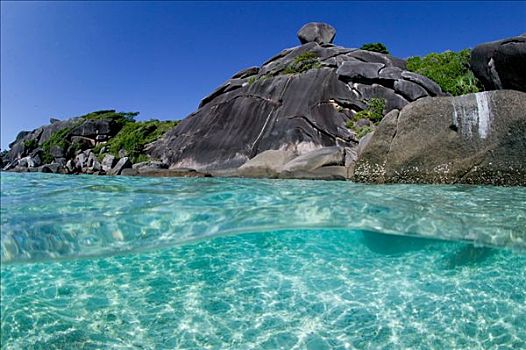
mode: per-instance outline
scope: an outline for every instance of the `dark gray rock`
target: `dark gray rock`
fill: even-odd
[[[346,61],[348,62],[343,62],[341,66],[337,69],[336,73],[341,80],[346,81],[358,81],[378,79],[379,77],[379,72],[385,65],[381,63],[372,63],[356,61]]]
[[[104,172],[109,172],[115,165],[117,162],[115,156],[108,154],[103,159],[101,163],[102,170],[106,171]]]
[[[82,169],[87,167],[86,165],[88,157],[82,152],[77,155],[74,160],[75,164],[75,167],[79,169]]]
[[[381,69],[379,73],[379,77],[380,79],[393,80],[398,80],[402,78],[402,74],[403,70],[397,67],[392,67],[388,66]]]
[[[399,68],[405,71],[406,67],[406,64],[404,60],[389,55],[371,51],[363,50],[356,50],[351,53],[347,56],[352,57],[364,62],[379,63],[383,64],[386,66],[390,66]]]
[[[471,68],[475,75],[483,84],[486,90],[507,89],[512,89],[526,92],[526,35],[524,35],[482,44],[474,48],[471,53],[470,63]]]
[[[194,169],[186,168],[174,168],[172,169],[151,169],[147,171],[146,170],[139,173],[140,176],[157,177],[208,177],[212,176],[209,173],[199,172]]]
[[[3,171],[7,171],[12,170],[18,165],[18,159],[11,161],[6,164],[2,169]]]
[[[405,98],[410,101],[414,101],[422,97],[428,96],[428,94],[424,88],[417,84],[410,81],[402,80],[396,80],[394,83],[394,88],[395,92],[401,95]]]
[[[41,160],[39,156],[37,155],[33,157],[29,156],[27,156],[18,160],[18,166],[20,167],[31,168],[35,168],[41,165]]]
[[[6,157],[6,161],[11,161],[16,160],[28,155],[33,150],[26,147],[26,143],[37,144],[40,146],[50,139],[52,134],[65,128],[69,128],[77,122],[77,119],[71,119],[66,121],[58,121],[52,124],[41,127],[29,132],[25,131],[18,134],[16,140],[9,145],[10,149]]]
[[[244,177],[259,178],[257,177],[273,178],[278,177],[279,173],[281,173],[283,166],[297,156],[293,151],[277,150],[267,150],[254,157],[238,168],[237,175]]]
[[[238,73],[202,101],[199,108],[148,148],[149,155],[172,167],[186,167],[208,172],[232,171],[267,150],[283,150],[292,152],[300,155],[322,147],[339,146],[352,149],[358,142],[354,133],[345,126],[348,121],[357,111],[367,108],[367,100],[376,97],[386,100],[385,114],[394,109],[401,109],[410,101],[394,90],[394,80],[409,81],[416,79],[432,90],[435,86],[415,75],[410,75],[411,79],[403,78],[403,60],[398,60],[391,56],[373,52],[336,46],[328,43],[320,44],[314,40],[293,48],[284,50],[269,60],[253,75],[255,69]],[[302,72],[290,72],[290,67],[295,64],[297,57],[311,51],[316,57],[310,69]],[[380,77],[379,70],[385,72]]]
[[[71,159],[67,161],[65,167],[68,173],[73,173],[77,171],[74,161]]]
[[[44,173],[67,174],[67,171],[62,164],[58,163],[50,163],[52,164],[47,164],[40,167],[40,171]]]
[[[113,168],[107,172],[110,175],[120,175],[123,169],[130,168],[132,168],[132,164],[129,159],[128,157],[124,157],[120,159],[119,160]]]
[[[31,157],[27,156],[27,157],[22,158],[18,160],[18,165],[19,167],[23,167],[25,168],[29,167]]]
[[[259,67],[253,66],[255,67],[250,67],[242,70],[233,75],[231,79],[241,79],[249,77],[255,75],[259,72]]]
[[[78,118],[68,119],[70,120],[59,121],[55,121],[57,122],[42,127],[32,132],[36,135],[40,130],[40,133],[37,138],[39,145],[43,144],[50,139],[53,133],[60,131],[64,129],[72,127],[78,123]],[[68,138],[68,136],[65,137]]]
[[[15,139],[16,140],[12,142],[7,146],[10,148],[12,148],[14,144],[20,141],[33,132],[29,131],[20,131],[17,135]]]
[[[60,122],[60,120],[56,118],[51,117],[49,121],[51,123],[49,124],[53,124],[59,122]]]
[[[145,174],[159,170],[168,169],[168,165],[158,161],[145,161],[147,162],[136,163],[138,164],[133,164],[132,168],[136,170],[139,175]]]
[[[58,145],[54,145],[50,147],[50,154],[55,158],[64,158],[65,154],[64,149],[62,146]]]
[[[102,134],[105,135],[109,135],[113,136],[118,132],[119,128],[118,124],[111,120],[107,120],[103,119],[99,120],[95,119],[91,119],[83,121],[84,122],[71,130],[70,135],[73,136],[80,136],[94,139],[98,135]]]
[[[109,137],[108,135],[96,135],[95,139],[97,142],[101,142],[106,141],[110,138]]]
[[[324,146],[332,146],[337,142],[352,143],[357,142],[352,133],[344,126],[348,118],[337,110],[329,100],[336,98],[355,98],[344,83],[338,79],[334,69],[320,68],[296,75],[281,75],[268,79],[263,79],[241,89],[220,96],[188,117],[150,148],[152,157],[174,166],[208,170],[236,168],[263,151],[274,149],[285,149],[300,153]]]
[[[336,32],[335,28],[325,23],[313,22],[306,24],[298,31],[297,35],[301,43],[304,44],[312,42],[315,42],[319,44],[332,43],[334,39]]]
[[[86,162],[86,167],[93,169],[93,168],[96,162],[97,164],[98,162],[96,155],[92,152],[89,152],[87,161]],[[99,170],[101,169],[97,169],[95,170]],[[100,168],[100,163],[99,166]]]
[[[331,147],[324,147],[304,154],[295,158],[283,166],[282,172],[287,173],[305,171],[312,171],[324,166],[335,165],[344,165],[344,150],[342,147],[335,146]]]
[[[241,79],[231,79],[221,86],[215,90],[209,95],[201,100],[199,107],[199,108],[205,105],[213,100],[217,97],[226,93],[242,87],[245,83],[245,81]]]
[[[379,84],[374,83],[371,85],[356,83],[353,85],[355,88],[359,92],[362,98],[367,100],[373,98],[380,98],[385,100],[386,106],[383,113],[387,113],[394,109],[402,110],[401,109],[410,102],[404,98],[393,90]]]
[[[402,71],[402,78],[420,85],[428,92],[430,96],[443,96],[447,95],[441,89],[439,85],[430,79],[424,76],[412,72],[406,71]]]
[[[371,121],[368,119],[362,118],[355,122],[355,126],[358,127],[371,126],[373,125]]]
[[[293,178],[298,179],[321,180],[346,180],[348,176],[348,169],[343,166],[327,166],[319,168],[309,171],[305,171],[285,172],[280,174],[280,178]]]
[[[142,162],[134,164],[133,164],[132,168],[135,169],[139,170],[144,168],[153,169],[167,169],[168,167],[168,165],[163,163],[159,161],[144,161],[146,162]]]
[[[122,158],[128,156],[128,152],[124,149],[121,148],[118,153],[119,158]]]
[[[526,93],[510,90],[499,90],[453,97],[424,98],[410,104],[403,109],[398,116],[386,116],[379,125],[356,165],[353,180],[358,181],[372,182],[417,183],[455,183],[509,185],[526,185],[526,97]]]
[[[122,168],[120,175],[125,176],[135,176],[139,175],[139,173],[136,169],[130,168],[124,168],[123,170]]]

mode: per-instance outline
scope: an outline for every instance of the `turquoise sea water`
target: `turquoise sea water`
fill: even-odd
[[[2,173],[1,240],[1,349],[461,349],[526,349],[526,189],[482,186],[378,186],[341,182],[228,179],[167,179]]]

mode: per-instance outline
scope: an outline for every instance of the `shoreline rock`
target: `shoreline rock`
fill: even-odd
[[[184,177],[228,176],[235,177],[348,180],[372,183],[454,183],[512,185],[526,185],[526,94],[518,90],[526,91],[526,35],[478,45],[471,53],[471,68],[487,89],[513,88],[452,97],[442,91],[438,84],[426,77],[407,70],[405,61],[387,54],[333,45],[336,29],[325,23],[308,23],[297,32],[301,45],[281,51],[260,66],[241,70],[203,99],[196,110],[175,127],[170,124],[153,138],[125,149],[119,145],[131,143],[118,138],[120,130],[137,131],[141,128],[125,128],[137,113],[117,113],[111,109],[63,121],[52,117],[49,124],[31,131],[20,131],[7,153],[2,153],[2,170],[6,171],[135,176]],[[143,131],[152,132],[158,126],[148,124]]]

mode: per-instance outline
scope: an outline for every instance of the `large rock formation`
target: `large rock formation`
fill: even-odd
[[[150,148],[151,155],[174,167],[184,167],[209,170],[237,168],[248,160],[267,150],[280,150],[293,152],[297,156],[323,147],[338,146],[349,149],[355,147],[359,140],[354,131],[346,127],[346,123],[353,118],[355,113],[367,107],[367,101],[372,98],[382,98],[385,102],[384,113],[402,108],[410,102],[426,96],[442,95],[440,88],[430,80],[404,70],[406,62],[388,55],[356,49],[335,46],[330,43],[335,34],[332,27],[318,23],[306,25],[297,33],[303,45],[284,50],[259,67],[251,67],[236,74],[202,101],[198,110],[189,116]]]
[[[473,49],[470,62],[471,68],[476,76],[483,84],[486,90],[508,89],[512,89],[526,92],[526,34],[502,40],[482,44]]]
[[[384,118],[375,132],[356,165],[353,179],[357,181],[383,183],[456,183],[510,185],[526,185],[526,93],[510,90],[484,92],[454,97],[425,98],[407,105],[400,113],[392,113]]]

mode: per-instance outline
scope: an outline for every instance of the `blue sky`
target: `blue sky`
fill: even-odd
[[[526,2],[371,2],[138,2],[11,2],[1,1],[1,146],[4,150],[20,130],[31,130],[48,122],[51,116],[62,119],[102,109],[142,112],[138,119],[181,119],[196,109],[201,99],[237,71],[248,66],[259,65],[284,48],[297,45],[296,31],[306,22],[323,20],[337,29],[335,43],[347,47],[358,47],[367,42],[384,42],[395,56],[404,57],[448,50],[458,50],[526,32]]]

